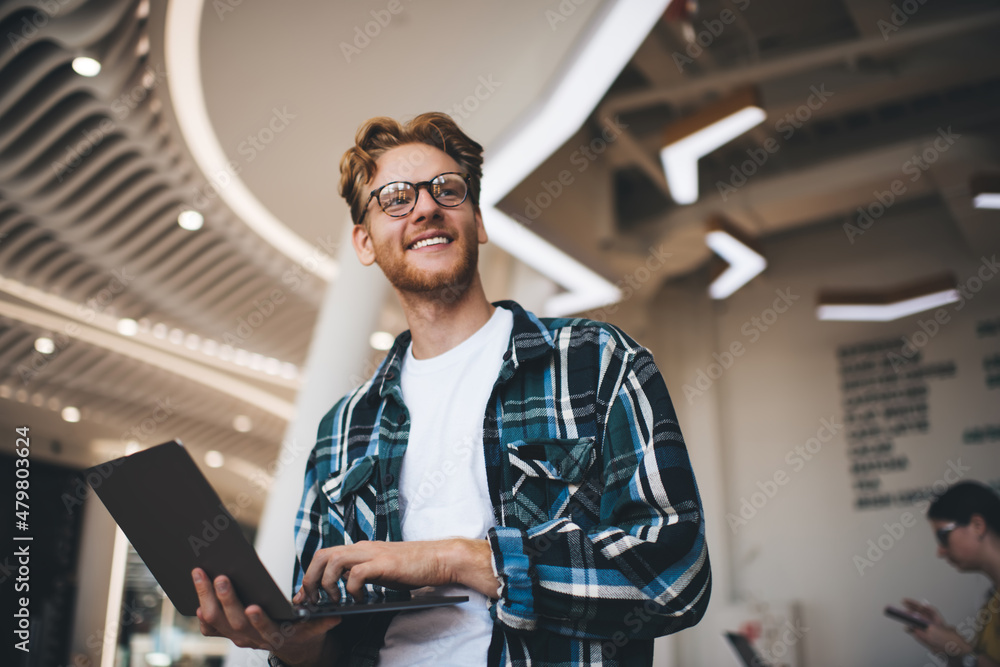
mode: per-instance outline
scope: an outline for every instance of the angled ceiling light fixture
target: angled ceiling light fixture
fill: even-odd
[[[988,174],[973,174],[970,186],[974,207],[980,209],[1000,209],[1000,174],[992,173]]]
[[[689,204],[698,200],[698,160],[764,121],[767,115],[759,103],[756,88],[746,88],[718,100],[695,113],[668,126],[664,134],[660,156],[671,195],[678,204]]]
[[[820,291],[816,314],[819,320],[845,321],[864,321],[887,322],[959,301],[961,297],[957,287],[956,279],[951,273],[899,286],[882,289],[864,290]]]
[[[721,217],[714,217],[708,223],[708,231],[706,235],[706,243],[715,253],[730,265],[712,281],[709,287],[709,294],[711,298],[719,300],[727,298],[763,271],[767,265],[766,259],[754,246],[753,242],[740,230],[726,219]]]

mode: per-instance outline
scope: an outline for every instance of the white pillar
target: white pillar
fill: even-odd
[[[364,365],[370,354],[369,336],[377,325],[389,286],[378,266],[365,267],[358,261],[350,241],[352,223],[348,221],[337,252],[338,276],[328,289],[318,316],[296,403],[296,416],[289,424],[273,474],[273,478],[256,537],[256,548],[263,562],[282,589],[290,593],[295,553],[293,539],[294,520],[301,497],[305,464],[315,441],[319,421],[336,401],[356,385],[358,377],[366,376]],[[227,657],[227,665],[260,665],[259,656],[251,660],[247,654],[254,652],[235,649]]]
[[[97,666],[113,664],[120,625],[119,620],[125,580],[124,560],[128,546],[123,534],[118,537],[116,523],[96,495],[89,492],[83,505],[83,520],[77,574],[79,583],[75,605],[70,664],[87,664]]]

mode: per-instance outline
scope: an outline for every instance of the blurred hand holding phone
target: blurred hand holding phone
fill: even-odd
[[[903,623],[909,626],[922,629],[926,629],[929,624],[928,620],[914,613],[895,607],[891,605],[887,605],[884,610],[885,615],[892,619]]]

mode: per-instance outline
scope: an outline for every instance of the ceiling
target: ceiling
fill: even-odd
[[[323,270],[346,226],[346,207],[336,194],[337,166],[358,125],[373,114],[405,118],[430,109],[449,111],[492,154],[510,140],[615,2],[363,2],[184,2],[197,21],[168,38],[168,4],[141,0],[53,0],[50,14],[24,2],[0,2],[0,64],[0,423],[30,424],[42,445],[35,454],[70,465],[88,465],[138,445],[179,437],[196,449],[222,451],[228,464],[211,475],[220,488],[236,488],[245,478],[265,478],[293,408],[313,325],[326,284]],[[973,173],[998,170],[1000,11],[993,2],[895,3],[878,0],[708,0],[690,14],[671,4],[583,126],[565,128],[573,136],[500,201],[499,209],[615,284],[633,274],[657,252],[670,258],[629,306],[638,312],[661,283],[705,269],[712,258],[704,243],[705,220],[722,213],[757,240],[818,225],[852,223],[894,180],[903,179],[902,206],[941,205],[972,251],[1000,246],[996,213],[971,209],[967,182]],[[756,87],[768,120],[699,161],[699,202],[682,207],[673,203],[656,155],[666,126],[747,85]],[[485,255],[489,296],[532,300],[518,274],[556,286],[501,250]],[[259,233],[230,199],[239,193],[317,254],[294,259]],[[229,176],[203,170],[197,156],[203,142],[213,143],[236,168]],[[168,65],[167,42],[197,56],[194,83]],[[194,140],[184,120],[200,96],[209,133]],[[93,79],[74,74],[70,61],[82,53],[100,59],[103,71]],[[177,214],[188,207],[202,211],[206,225],[194,233],[177,227]],[[390,302],[382,325],[394,333],[406,325]],[[81,420],[70,425],[58,418],[65,406],[79,407]],[[121,317],[138,322],[134,336],[118,332]],[[40,335],[54,340],[48,354],[34,349]],[[913,155],[934,157],[914,168]]]

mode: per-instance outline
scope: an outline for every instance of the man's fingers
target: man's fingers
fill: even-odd
[[[246,616],[244,607],[237,596],[228,577],[221,575],[214,580],[214,588],[226,619],[230,627],[238,633],[243,634],[252,631],[252,627]]]
[[[365,584],[371,581],[377,581],[379,574],[379,569],[370,561],[352,567],[346,582],[346,588],[349,594],[357,600],[364,598],[365,594]]]
[[[321,584],[332,549],[319,549],[314,555],[312,560],[303,577],[301,593],[305,596],[300,602],[316,602],[318,598],[318,590]]]
[[[203,636],[209,636],[214,637],[223,636],[214,627],[201,618],[201,609],[198,610],[200,631]]]
[[[203,626],[202,633],[206,636],[223,636],[216,625],[221,621],[225,621],[213,587],[205,572],[199,568],[195,568],[191,573],[199,600],[199,608],[196,613]],[[204,631],[206,627],[211,629],[215,634],[209,634]]]
[[[253,628],[263,639],[267,646],[268,650],[274,651],[280,649],[286,639],[279,628],[270,617],[268,617],[258,605],[252,605],[246,609],[246,616]]]

